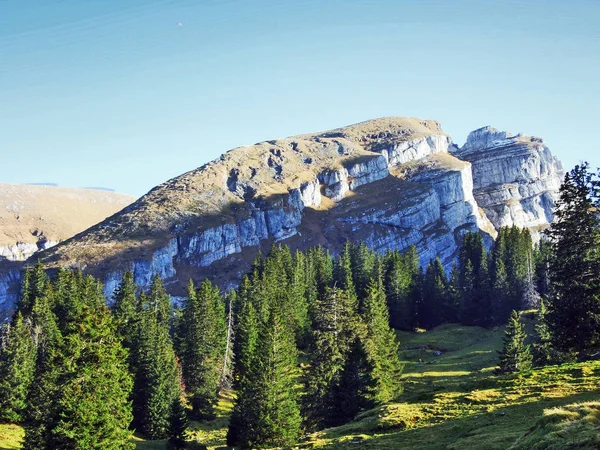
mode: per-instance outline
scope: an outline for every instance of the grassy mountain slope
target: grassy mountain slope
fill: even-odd
[[[503,328],[487,329],[457,325],[444,325],[428,332],[400,333],[403,357],[406,361],[404,375],[405,391],[396,403],[387,404],[362,413],[348,424],[309,435],[298,444],[299,448],[431,449],[511,449],[549,448],[559,450],[572,448],[596,449],[600,443],[600,361],[547,367],[516,375],[494,376],[492,372],[497,361],[497,352],[502,346]],[[223,397],[220,402],[217,419],[207,423],[191,423],[189,438],[212,449],[225,448],[225,439],[232,397]],[[20,430],[13,425],[0,425],[0,449],[16,448]],[[167,441],[150,441],[136,440],[138,450],[164,449]]]

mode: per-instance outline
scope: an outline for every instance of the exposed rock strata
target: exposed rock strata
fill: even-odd
[[[474,194],[476,201],[483,209],[496,228],[515,225],[530,228],[535,232],[546,227],[553,219],[554,202],[564,174],[561,162],[553,156],[541,138],[518,135],[514,136],[506,132],[501,132],[489,126],[471,132],[463,147],[455,151],[455,155],[461,159],[471,162],[473,166]]]
[[[133,270],[136,283],[146,287],[155,273],[166,279],[171,293],[179,296],[189,277],[200,280],[208,275],[226,285],[244,272],[259,248],[266,249],[274,242],[283,242],[297,249],[323,244],[336,253],[346,239],[363,241],[378,251],[394,248],[402,250],[416,244],[423,265],[438,255],[447,267],[454,261],[462,233],[479,230],[492,237],[496,227],[507,224],[535,227],[547,224],[552,218],[550,209],[561,175],[560,164],[541,143],[532,138],[514,137],[489,129],[475,131],[461,149],[455,147],[436,122],[387,117],[323,133],[305,135],[234,149],[216,160],[159,186],[121,212],[77,237],[43,253],[43,261],[50,267],[64,264],[85,268],[105,279],[107,296],[111,294],[125,269]]]

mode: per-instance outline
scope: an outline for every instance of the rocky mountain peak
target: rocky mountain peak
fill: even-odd
[[[75,237],[41,253],[41,259],[49,268],[64,265],[83,268],[104,279],[107,296],[116,287],[124,270],[131,270],[138,285],[147,286],[155,273],[166,280],[172,295],[182,295],[189,278],[199,281],[207,276],[223,286],[235,283],[248,268],[258,250],[265,252],[276,241],[300,250],[321,244],[336,254],[347,240],[362,241],[379,252],[416,246],[423,265],[438,256],[448,269],[455,260],[463,233],[479,230],[490,242],[498,226],[515,224],[537,230],[552,221],[552,208],[562,174],[562,167],[540,140],[510,134],[487,127],[474,131],[462,148],[456,147],[437,122],[412,118],[390,117],[368,121],[342,128],[263,142],[230,150],[217,159],[160,185],[120,212]],[[0,302],[10,303],[9,289],[0,276]],[[19,276],[13,272],[3,279],[13,281]]]

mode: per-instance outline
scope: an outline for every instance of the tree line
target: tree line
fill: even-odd
[[[207,279],[199,285],[190,282],[181,306],[174,308],[161,280],[156,276],[146,291],[134,285],[132,273],[126,272],[107,307],[101,284],[91,276],[62,269],[51,279],[39,264],[26,271],[15,315],[2,328],[0,344],[0,420],[23,424],[25,431],[24,449],[133,448],[131,437],[133,430],[151,439],[168,439],[172,448],[184,448],[187,421],[214,419],[220,391],[234,389],[237,395],[227,436],[228,444],[243,447],[292,446],[304,432],[340,425],[354,418],[359,411],[397,398],[402,391],[399,345],[394,329],[432,328],[448,321],[487,327],[508,324],[498,373],[530,368],[532,356],[539,365],[589,356],[600,343],[600,236],[598,178],[583,164],[566,176],[558,203],[557,218],[546,238],[534,247],[529,231],[503,227],[491,246],[477,233],[465,233],[456,261],[448,273],[438,258],[422,268],[416,248],[379,254],[364,245],[347,242],[337,257],[322,247],[296,252],[276,244],[266,258],[259,254],[237,288],[224,294]],[[517,310],[538,307],[538,317],[532,352],[525,343],[525,334]]]

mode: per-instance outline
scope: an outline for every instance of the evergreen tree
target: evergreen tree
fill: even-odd
[[[334,288],[328,291],[324,298],[318,301],[313,320],[313,329],[311,335],[310,356],[310,366],[305,377],[306,394],[303,405],[305,420],[309,428],[314,429],[342,424],[336,413],[338,401],[335,395],[335,388],[340,382],[346,359],[351,351],[351,345],[356,339],[355,335],[359,329],[360,325],[357,320],[355,301],[342,290]]]
[[[235,335],[234,331],[235,325],[234,309],[236,308],[237,296],[235,290],[231,289],[226,298],[227,317],[226,320],[226,329],[225,348],[222,363],[219,385],[220,389],[224,389],[227,390],[232,388],[234,375],[234,361],[235,357],[234,352]]]
[[[448,289],[448,282],[445,271],[439,258],[434,261],[430,261],[425,274],[422,292],[423,298],[417,315],[419,326],[429,329],[434,327],[455,316],[449,296]]]
[[[169,330],[170,300],[160,279],[156,276],[147,295],[140,295],[141,310],[140,315],[140,325],[133,350],[136,352],[132,359],[135,363],[136,370],[134,382],[133,401],[134,427],[151,439],[158,439],[165,438],[168,434],[170,410],[173,400],[181,395],[179,381],[177,363]]]
[[[36,364],[34,380],[31,386],[27,401],[24,424],[25,434],[23,445],[24,450],[44,450],[49,449],[48,444],[51,440],[51,431],[59,417],[55,399],[59,396],[59,378],[61,374],[62,366],[60,362],[62,337],[57,325],[55,316],[51,310],[49,296],[45,294],[35,298],[31,310],[31,327],[33,340],[36,350]]]
[[[385,296],[375,281],[371,281],[368,287],[362,317],[366,326],[365,346],[366,359],[371,368],[369,375],[372,381],[372,390],[369,394],[369,398],[378,403],[388,402],[396,398],[401,392],[400,376],[403,369],[398,357],[399,346],[395,331],[389,327],[389,316]]]
[[[417,249],[413,246],[403,255],[396,250],[387,252],[384,258],[384,270],[383,281],[390,314],[390,325],[394,328],[406,330],[413,329],[416,325],[416,314],[413,301],[415,294],[419,292],[420,288],[418,281],[419,265]]]
[[[247,376],[241,380],[238,395],[231,419],[227,439],[228,445],[248,447],[273,446],[286,446],[293,445],[299,437],[301,420],[295,384],[297,375],[297,354],[294,337],[275,305],[267,321],[260,330],[254,363]]]
[[[67,336],[64,342],[61,358],[63,372],[60,377],[60,387],[57,391],[56,408],[59,413],[59,419],[51,431],[52,437],[48,448],[74,449],[132,449],[136,446],[131,441],[131,433],[128,428],[132,418],[129,397],[132,386],[132,380],[126,364],[127,351],[123,348],[108,310],[104,307],[87,311],[77,333]]]
[[[214,417],[214,407],[218,401],[218,394],[223,363],[226,334],[224,307],[219,294],[219,289],[206,279],[196,292],[191,281],[183,308],[182,327],[180,332],[182,367],[183,377],[192,408],[192,416],[198,419],[210,419]]]
[[[0,344],[0,421],[6,421],[12,423],[18,423],[22,421],[26,406],[26,400],[34,378],[36,353],[29,329],[20,312],[16,312],[12,325],[8,324],[4,326]]]
[[[25,272],[21,286],[20,296],[16,306],[18,311],[20,311],[23,317],[28,317],[31,312],[35,299],[43,295],[46,287],[50,280],[48,276],[45,272],[43,266],[39,260],[33,267],[29,267]]]
[[[258,317],[252,301],[248,300],[243,303],[240,313],[236,330],[235,365],[236,385],[240,384],[241,380],[248,376],[253,364],[258,337],[259,325]]]
[[[560,189],[560,197],[557,203],[556,218],[549,231],[552,244],[553,255],[550,261],[550,274],[552,286],[552,294],[548,304],[546,319],[553,346],[564,352],[575,352],[584,356],[594,351],[600,344],[600,218],[597,213],[600,202],[600,193],[598,177],[589,172],[588,164],[584,163],[575,167],[566,177]]]
[[[463,294],[462,309],[462,322],[468,325],[475,325],[486,326],[491,323],[491,305],[489,293],[489,276],[486,252],[481,235],[478,233],[467,233],[464,237],[463,243],[460,249],[459,256],[460,283]]]
[[[532,364],[532,358],[529,346],[525,344],[526,335],[517,312],[513,311],[506,326],[503,349],[500,353],[500,358],[499,367],[496,371],[496,374],[512,373],[531,369]]]
[[[547,308],[545,299],[540,300],[539,308],[537,312],[534,341],[532,348],[532,354],[535,365],[542,366],[553,364],[559,364],[567,361],[570,359],[568,354],[561,352],[552,346],[552,337],[547,322]]]
[[[168,449],[176,450],[185,449],[187,445],[186,442],[186,432],[188,425],[188,420],[185,408],[180,399],[176,398],[172,402],[169,421],[169,430]]]
[[[134,343],[137,334],[139,306],[138,299],[136,293],[137,288],[134,282],[133,274],[129,271],[125,271],[119,285],[113,294],[113,311],[118,333],[121,337],[126,348],[131,349]]]

